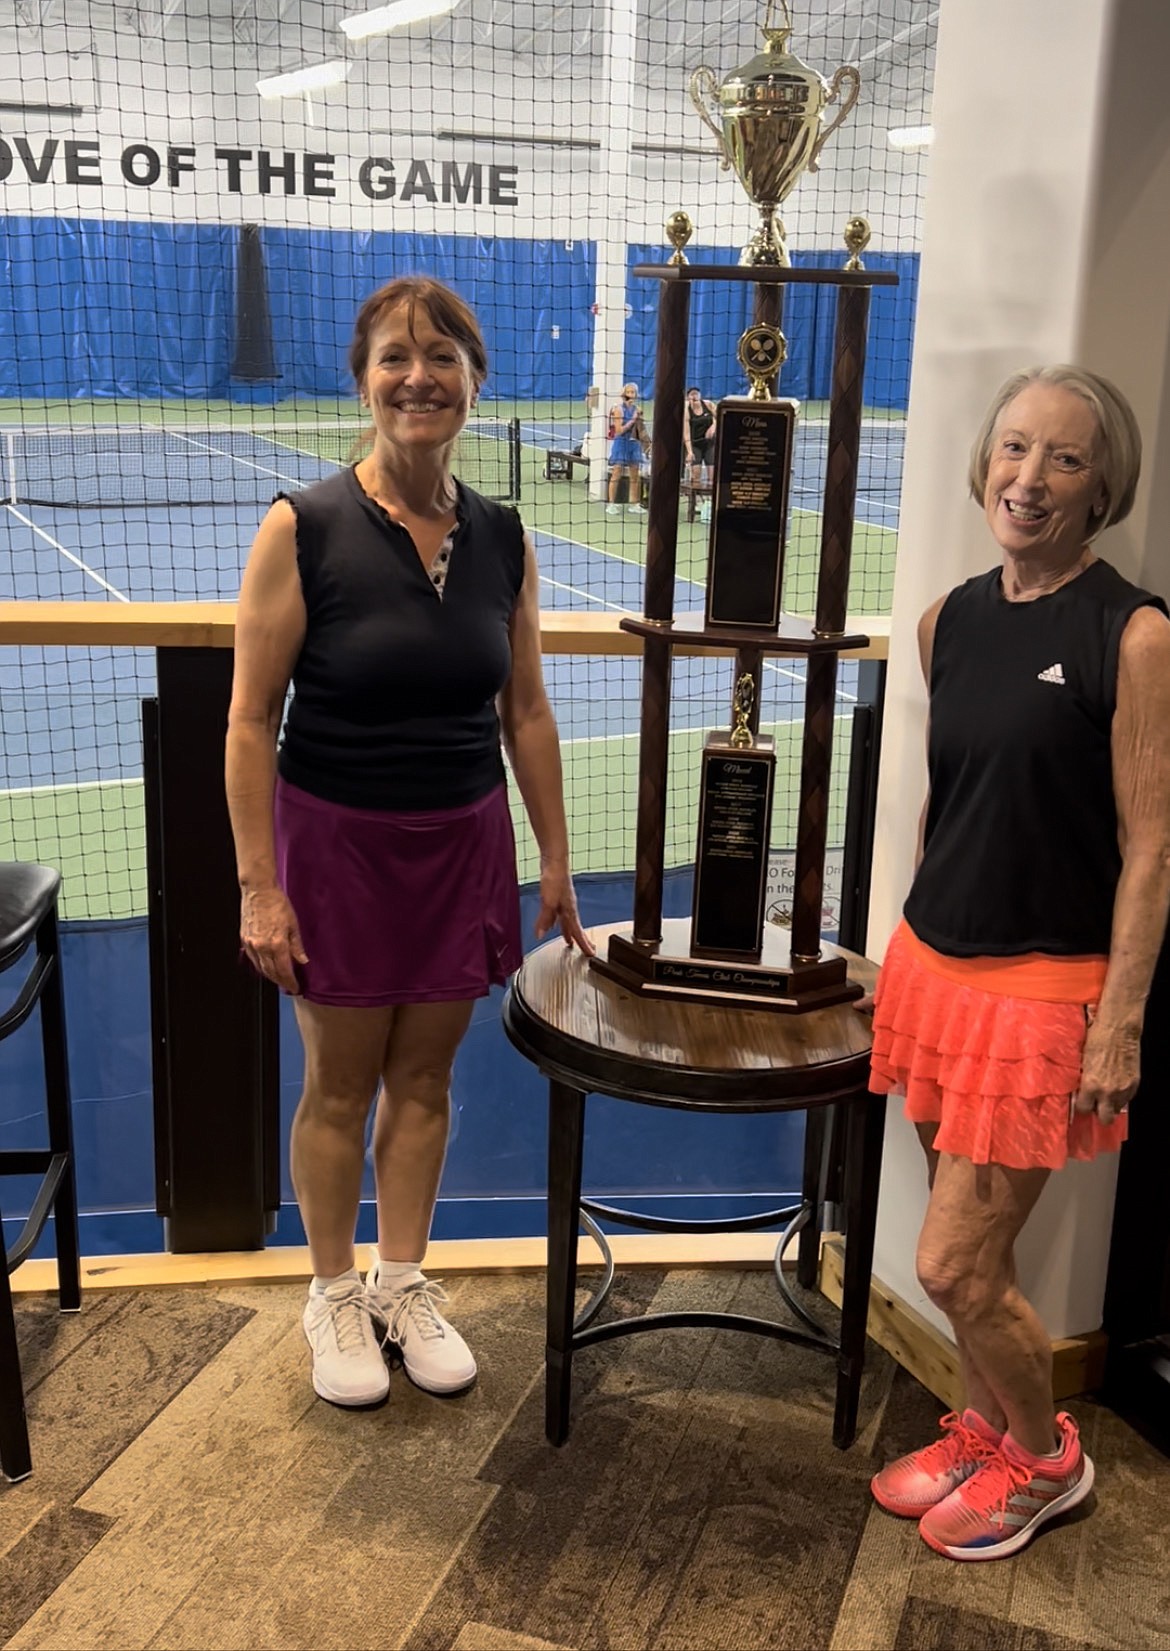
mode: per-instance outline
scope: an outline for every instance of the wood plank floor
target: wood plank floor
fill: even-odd
[[[870,1352],[858,1445],[844,1454],[830,1445],[833,1369],[828,1359],[761,1338],[696,1330],[631,1338],[578,1354],[571,1440],[557,1452],[542,1437],[543,1277],[508,1273],[450,1277],[451,1314],[478,1353],[482,1378],[468,1395],[443,1401],[417,1391],[397,1369],[387,1405],[343,1413],[314,1398],[300,1323],[303,1284],[260,1281],[86,1292],[81,1315],[61,1318],[52,1297],[26,1293],[17,1300],[35,1461],[30,1480],[0,1489],[0,1646],[81,1648],[408,1648],[413,1651],[747,1651],[786,1647],[872,1651],[1033,1651],[1170,1646],[1170,1465],[1103,1408],[1073,1402],[1098,1471],[1095,1498],[1011,1562],[959,1567],[929,1552],[912,1525],[881,1513],[867,1492],[876,1465],[932,1435],[940,1406],[877,1348]],[[618,1278],[615,1312],[704,1306],[764,1313],[779,1310],[768,1274],[755,1270],[640,1269]]]

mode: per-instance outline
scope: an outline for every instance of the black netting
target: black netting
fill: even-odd
[[[631,273],[670,254],[662,224],[680,208],[693,219],[692,262],[734,262],[759,218],[691,104],[687,83],[703,62],[719,81],[760,50],[764,0],[460,1],[441,14],[361,39],[340,28],[361,4],[295,0],[35,0],[0,16],[5,113],[0,149],[6,303],[0,327],[0,599],[130,601],[230,599],[267,501],[348,461],[364,427],[345,357],[359,301],[392,275],[424,271],[448,281],[476,307],[492,369],[457,462],[465,481],[518,505],[538,547],[544,608],[609,613],[640,608],[647,519],[630,508],[645,479],[623,475],[608,500],[608,412],[632,380],[650,433],[658,286]],[[888,613],[895,556],[926,149],[893,147],[890,132],[928,124],[937,4],[924,0],[793,0],[793,50],[822,74],[856,63],[862,97],[781,210],[794,264],[841,267],[846,223],[860,213],[872,225],[865,265],[897,272],[900,285],[873,293],[850,609],[855,615]],[[138,698],[152,686],[149,653],[44,649],[0,655],[0,851],[62,865],[68,916],[117,916],[144,909]],[[564,743],[575,861],[582,870],[629,870],[636,794],[638,667],[634,660],[550,656],[545,662]],[[807,613],[814,603],[833,327],[832,288],[790,290],[782,322],[790,350],[778,390],[800,401],[784,606]],[[674,676],[669,863],[692,855],[698,749],[708,728],[727,724],[731,662],[679,659]],[[734,346],[751,313],[750,290],[711,281],[695,289],[686,379],[711,400],[745,389]],[[763,724],[778,736],[777,890],[792,841],[802,668],[773,660],[764,671]],[[703,474],[680,472],[677,608],[702,607],[708,525]],[[265,96],[257,83],[325,64],[324,85]],[[847,736],[837,744],[830,842],[840,844]],[[839,711],[847,717],[856,679],[844,666]]]

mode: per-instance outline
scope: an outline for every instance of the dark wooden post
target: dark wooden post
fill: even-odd
[[[862,392],[870,295],[868,287],[838,288],[834,362],[822,526],[822,540],[814,628],[821,635],[837,635],[844,631],[847,612],[856,484],[863,405]],[[837,655],[814,654],[808,659],[795,877],[792,941],[793,962],[811,961],[819,957],[829,808]]]
[[[686,281],[665,281],[661,288],[657,335],[644,613],[646,618],[668,626],[673,619],[690,288]],[[661,939],[662,894],[668,772],[669,709],[672,650],[667,639],[646,638],[643,649],[639,784],[637,818],[633,940],[654,945]]]
[[[826,634],[840,633],[844,628],[848,605],[848,592],[863,404],[863,387],[870,294],[869,287],[838,288],[833,379],[831,397],[822,530],[822,540],[815,622],[816,631]]]

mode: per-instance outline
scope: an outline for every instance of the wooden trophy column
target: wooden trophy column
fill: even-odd
[[[870,287],[897,284],[893,273],[762,266],[689,265],[677,254],[669,263],[636,267],[635,276],[660,281],[644,617],[622,620],[622,628],[644,638],[633,932],[611,934],[607,952],[593,960],[594,967],[628,988],[651,996],[799,1012],[855,999],[863,989],[848,978],[845,956],[820,937],[837,662],[841,650],[863,646],[868,638],[845,631],[859,453]],[[712,623],[710,591],[706,614],[673,615],[690,293],[691,283],[712,280],[755,283],[752,331],[777,327],[784,286],[791,284],[831,285],[837,289],[835,348],[816,611],[813,622],[780,612],[778,623]],[[764,656],[804,657],[807,666],[792,931],[763,921],[756,951],[746,959],[741,946],[721,957],[706,946],[695,954],[689,921],[662,922],[671,666],[674,647],[704,645],[735,649],[737,684],[747,675],[758,685]],[[712,556],[730,481],[717,458],[712,505]],[[777,373],[752,377],[758,393],[774,390]],[[782,559],[785,524],[780,520],[777,553]],[[741,411],[749,397],[720,404]],[[751,719],[758,728],[758,691]]]

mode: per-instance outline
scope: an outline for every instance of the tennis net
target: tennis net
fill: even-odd
[[[29,425],[0,427],[3,499],[8,503],[78,509],[122,509],[142,507],[201,508],[267,503],[279,492],[303,488],[361,457],[370,426],[360,419],[311,422],[188,425]],[[474,419],[467,423],[458,441],[453,468],[461,480],[489,498],[516,502],[520,491],[520,426],[518,420]]]

